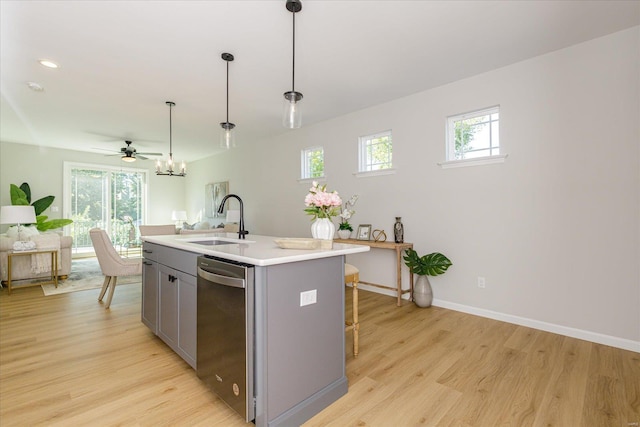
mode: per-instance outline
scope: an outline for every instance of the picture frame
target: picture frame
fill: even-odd
[[[358,226],[358,228],[356,238],[358,240],[370,240],[371,230],[371,224],[362,224]]]
[[[205,216],[210,218],[225,217],[226,215],[226,209],[220,214],[216,213],[223,198],[229,194],[229,181],[224,182],[219,182],[206,184],[205,189]]]

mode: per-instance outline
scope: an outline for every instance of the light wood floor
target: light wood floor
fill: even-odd
[[[640,354],[438,308],[419,309],[408,303],[397,309],[392,298],[361,291],[361,322],[360,357],[351,358],[351,336],[347,335],[347,372],[350,386],[348,394],[307,422],[304,426],[561,426],[604,426],[627,427],[640,424]],[[4,426],[242,426],[246,424],[201,384],[194,371],[140,323],[140,285],[124,285],[117,288],[111,310],[104,310],[97,300],[98,289],[44,298],[39,287],[15,290],[9,297],[3,289],[0,294],[0,424]]]

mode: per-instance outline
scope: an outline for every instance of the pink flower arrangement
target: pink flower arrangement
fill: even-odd
[[[326,185],[319,185],[317,181],[313,181],[312,185],[305,199],[305,206],[306,204],[305,212],[310,215],[312,215],[312,220],[319,218],[326,218],[331,219],[332,216],[338,215],[342,203],[341,199],[336,191],[330,192],[326,191]]]

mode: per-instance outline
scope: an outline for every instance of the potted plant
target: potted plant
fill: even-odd
[[[55,197],[51,195],[37,200],[31,203],[31,190],[28,183],[22,183],[20,187],[19,187],[14,184],[10,184],[11,205],[32,205],[34,208],[37,222],[36,227],[39,231],[43,232],[49,230],[63,227],[72,223],[72,219],[57,219],[47,220],[48,216],[42,214],[53,202]]]
[[[416,305],[420,307],[428,307],[432,305],[433,295],[431,286],[427,276],[436,276],[445,273],[452,264],[450,260],[443,254],[436,252],[428,254],[420,257],[414,249],[407,249],[405,252],[404,260],[411,273],[417,275],[418,277],[414,284],[413,299]]]
[[[338,208],[343,202],[336,191],[329,192],[326,188],[326,184],[320,185],[317,181],[313,181],[312,185],[305,199],[306,208],[304,209],[305,213],[311,215],[313,223],[311,229],[312,237],[316,239],[333,240],[335,232],[335,226],[330,219],[338,214]]]
[[[348,239],[353,231],[353,227],[348,220],[355,214],[355,210],[351,209],[356,203],[358,199],[359,195],[354,195],[347,201],[341,209],[340,217],[341,219],[338,230],[338,234],[341,239]]]

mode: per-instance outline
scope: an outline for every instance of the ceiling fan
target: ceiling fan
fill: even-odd
[[[134,162],[138,158],[142,160],[147,160],[147,155],[158,156],[162,156],[162,153],[141,152],[137,152],[137,150],[131,145],[133,141],[125,140],[126,146],[121,148],[117,154],[112,154],[109,156],[121,155],[121,159],[126,162]]]

